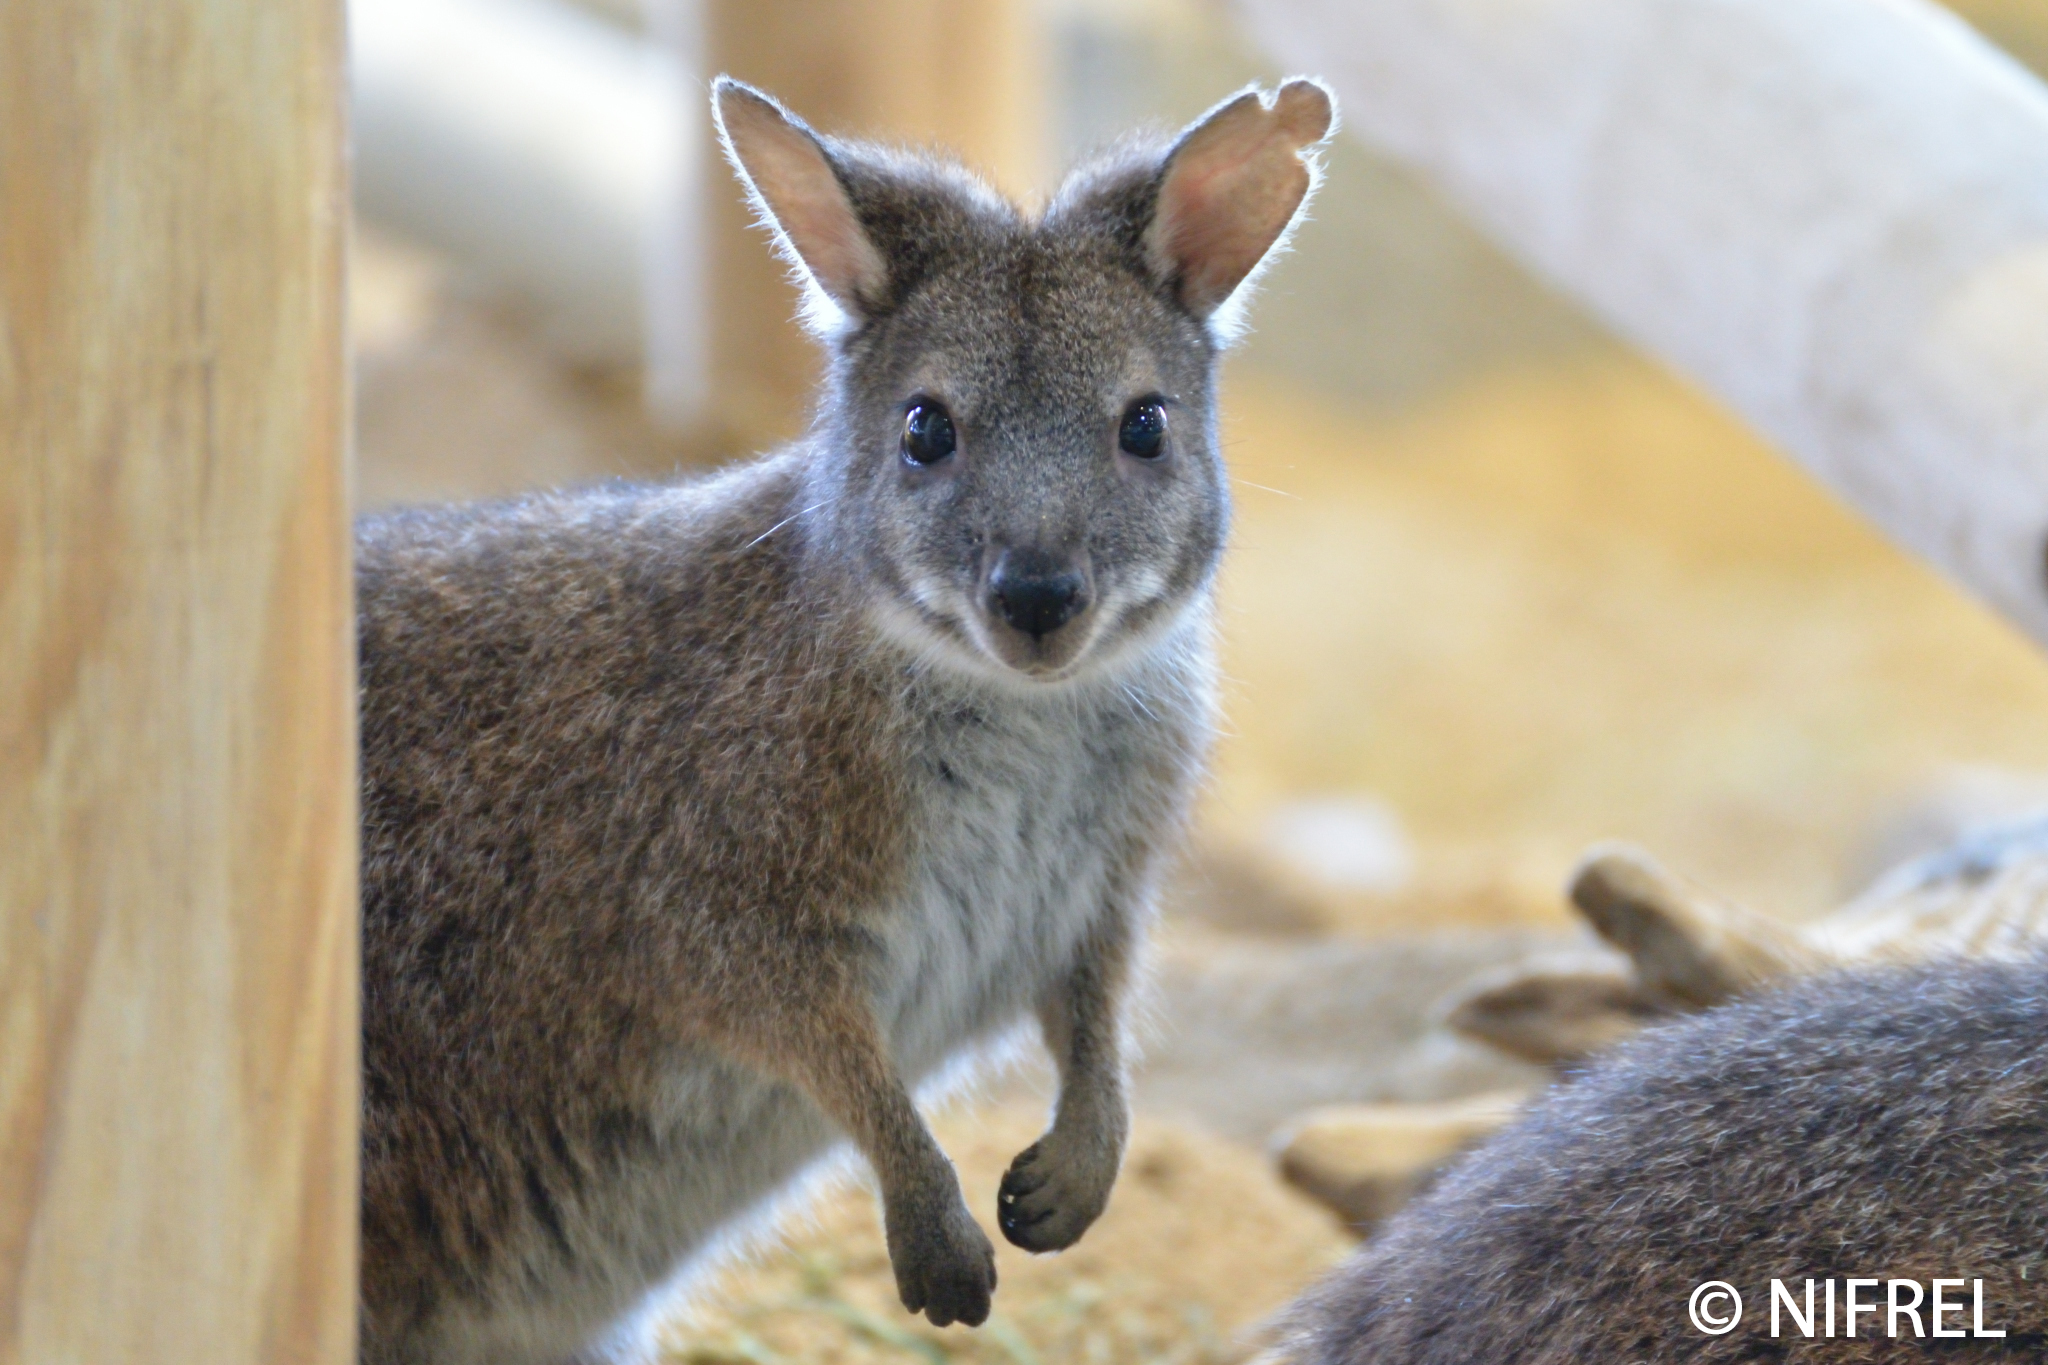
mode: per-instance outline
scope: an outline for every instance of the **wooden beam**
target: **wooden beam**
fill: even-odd
[[[710,0],[706,8],[706,73],[735,75],[775,94],[821,131],[947,149],[1015,195],[1040,190],[1047,172],[1043,45],[1029,0]],[[714,162],[706,185],[711,208],[709,374],[719,443],[731,450],[753,449],[803,430],[819,368],[817,349],[795,326],[796,294],[751,218],[730,175]]]
[[[340,0],[0,0],[0,832],[0,1363],[170,1365],[353,1361],[356,1213],[356,825],[341,283],[345,222]]]
[[[2048,89],[1948,13],[1920,0],[1375,0],[1234,0],[1250,31],[1289,66],[1326,74],[1342,98],[1346,127],[1417,166],[1534,267],[1626,335],[1712,391],[1882,529],[2048,646],[2048,307]]]

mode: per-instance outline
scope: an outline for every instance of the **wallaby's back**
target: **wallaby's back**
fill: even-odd
[[[675,1120],[679,1043],[734,1001],[772,997],[775,972],[806,972],[804,943],[854,933],[853,908],[886,897],[903,876],[903,784],[887,753],[897,715],[824,594],[799,587],[788,544],[753,540],[787,512],[791,483],[786,459],[685,488],[618,485],[489,505],[405,512],[364,522],[358,544],[364,781],[364,1274],[366,1359],[414,1359],[385,1345],[402,1334],[485,1341],[504,1360],[514,1339],[562,1357],[637,1292],[624,1265],[665,1265],[704,1213],[758,1198],[830,1137],[807,1107],[757,1097],[734,1076],[706,1074],[688,1125]],[[426,1330],[452,1312],[512,1320],[511,1325]],[[495,1298],[496,1310],[452,1306]]]
[[[2048,959],[2019,965],[1966,962],[1827,977],[1649,1031],[1548,1096],[1524,1119],[1466,1158],[1293,1313],[1296,1365],[1374,1365],[1757,1360],[1852,1362],[1918,1359],[1941,1342],[1914,1336],[1912,1318],[1862,1313],[1855,1339],[1845,1335],[1847,1280],[1983,1280],[1984,1326],[2007,1334],[1952,1343],[1969,1360],[2043,1359],[2048,1343]],[[1781,1280],[1803,1312],[1805,1281],[1814,1280],[1818,1315],[1835,1280],[1835,1335],[1806,1338],[1788,1313],[1771,1337],[1771,1280]],[[1744,1316],[1726,1335],[1707,1335],[1689,1317],[1690,1296],[1706,1281],[1726,1281],[1742,1295]],[[1973,1289],[1949,1286],[1946,1330],[1973,1330]],[[1862,1303],[1887,1301],[1883,1284],[1858,1290]],[[1723,1300],[1706,1304],[1707,1315],[1726,1318]]]

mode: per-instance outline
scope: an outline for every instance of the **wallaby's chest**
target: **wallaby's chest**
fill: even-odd
[[[1203,687],[1160,686],[1186,678],[1154,676],[1139,685],[1058,707],[980,702],[936,708],[913,727],[907,749],[915,830],[910,876],[900,901],[884,910],[885,964],[878,1002],[900,1062],[913,1074],[925,1072],[977,1035],[1013,1021],[1068,969],[1091,928],[1114,902],[1140,895],[1150,860],[1181,819],[1209,723]],[[1180,670],[1200,670],[1200,660],[1189,660]]]

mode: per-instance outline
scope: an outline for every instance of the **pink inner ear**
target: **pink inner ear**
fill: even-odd
[[[854,310],[878,297],[884,282],[884,267],[817,142],[807,132],[790,124],[774,106],[738,91],[722,96],[719,113],[732,151],[767,210],[802,263],[825,292],[843,306]]]
[[[1177,276],[1184,303],[1204,316],[1225,301],[1254,269],[1284,231],[1311,186],[1311,174],[1300,153],[1326,134],[1331,116],[1326,96],[1315,86],[1299,83],[1285,87],[1271,110],[1249,93],[1223,108],[1187,137],[1176,151],[1161,187],[1150,238],[1171,273]]]

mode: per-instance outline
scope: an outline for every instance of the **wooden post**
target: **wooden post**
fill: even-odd
[[[1042,45],[1029,0],[711,0],[706,11],[706,76],[728,73],[770,91],[821,131],[945,149],[959,156],[1011,194],[1027,195],[1041,188],[1047,170]],[[720,443],[735,451],[755,449],[803,430],[819,368],[817,350],[795,325],[796,294],[752,219],[731,176],[713,161],[706,182],[711,209],[709,374]]]
[[[340,0],[0,0],[0,1361],[10,1365],[231,1365],[353,1361],[356,1201],[356,813],[340,286],[345,230]]]

